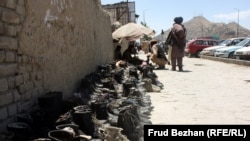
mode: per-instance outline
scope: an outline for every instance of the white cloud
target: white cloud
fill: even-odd
[[[250,18],[250,10],[246,11],[242,11],[242,13],[240,10],[240,18],[247,19],[245,18]]]
[[[223,20],[229,20],[229,21],[233,20],[237,20],[238,16],[238,12],[236,10],[236,12],[225,14],[220,14],[214,15],[214,19],[215,18]],[[250,18],[250,10],[246,10],[248,11],[239,11],[239,17],[241,20],[245,19]]]

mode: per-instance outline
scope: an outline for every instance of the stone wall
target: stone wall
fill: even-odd
[[[5,128],[7,123],[15,119],[15,115],[19,113],[31,110],[37,102],[38,97],[50,91],[62,91],[65,98],[72,95],[83,77],[96,69],[97,66],[113,60],[113,47],[111,35],[111,25],[108,14],[102,10],[101,5],[99,0],[0,0],[0,125],[1,129]]]

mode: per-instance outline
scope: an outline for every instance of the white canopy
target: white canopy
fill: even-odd
[[[136,40],[140,38],[144,35],[146,35],[150,36],[154,35],[154,34],[153,30],[142,25],[141,25],[134,23],[129,23],[127,24],[126,24],[122,26],[115,30],[112,34],[112,38],[118,40],[122,39],[123,38],[128,39],[126,40],[132,41]]]

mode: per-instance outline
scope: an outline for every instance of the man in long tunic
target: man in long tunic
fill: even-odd
[[[171,53],[171,63],[172,67],[171,69],[172,71],[176,71],[176,66],[178,66],[179,70],[179,71],[183,71],[183,64],[184,50],[186,43],[186,30],[184,26],[183,24],[182,26],[183,18],[181,17],[177,17],[175,18],[174,19],[174,23],[170,34],[172,34],[171,39],[172,52]]]

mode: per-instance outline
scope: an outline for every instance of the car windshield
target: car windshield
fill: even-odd
[[[244,45],[249,44],[250,40],[250,38],[246,38],[248,39],[245,39],[234,46],[246,46]]]
[[[232,41],[233,40],[225,40],[222,42],[218,44],[221,46],[222,46],[230,44]]]
[[[249,47],[250,45],[250,39],[249,42],[248,42],[243,46],[245,47]]]

